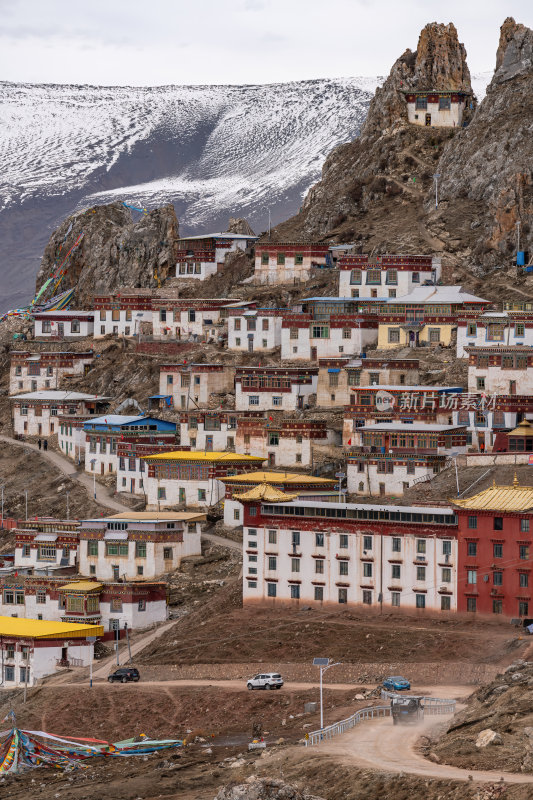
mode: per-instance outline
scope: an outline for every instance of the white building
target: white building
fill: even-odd
[[[32,392],[50,389],[57,390],[64,379],[84,376],[89,371],[93,361],[94,355],[93,350],[85,352],[41,352],[11,351],[9,394],[15,394],[21,392]]]
[[[57,420],[58,427],[57,431],[59,448],[66,456],[70,458],[77,464],[81,464],[85,459],[86,437],[84,425],[91,418],[87,416],[65,415],[60,415]]]
[[[421,453],[417,454],[397,453],[386,454],[376,453],[357,453],[348,457],[346,466],[347,482],[347,489],[352,494],[377,497],[386,495],[401,496],[412,486],[418,483],[432,480],[436,474],[448,466],[446,456]]]
[[[461,127],[465,110],[472,104],[472,93],[454,90],[418,90],[406,89],[404,91],[407,107],[407,114],[408,122],[417,126],[432,127],[445,127],[452,128]]]
[[[256,309],[237,314],[229,314],[228,319],[228,333],[227,348],[232,351],[239,352],[267,352],[281,346],[281,330],[284,311],[277,309]]]
[[[191,512],[125,512],[111,517],[81,520],[80,533],[79,569],[81,573],[102,580],[150,580],[177,569],[184,557],[201,554],[201,522],[205,521],[205,515]]]
[[[285,317],[282,323],[281,344],[281,360],[298,361],[316,361],[320,359],[340,357],[344,355],[353,356],[363,353],[368,346],[376,343],[378,336],[378,320],[371,320],[355,315],[351,318],[343,318],[332,316],[327,320],[322,321],[314,320],[307,314],[302,314],[299,318],[295,315],[291,317]]]
[[[457,607],[457,521],[452,508],[342,504],[298,500],[282,503],[262,502],[240,495],[245,507],[243,534],[245,558],[243,569],[243,603],[248,604],[302,603],[363,605],[372,608],[444,611],[454,611]]]
[[[58,432],[59,426],[58,417],[64,415],[94,415],[105,410],[108,404],[108,398],[78,392],[47,390],[20,394],[12,397],[13,427],[15,434],[33,436],[46,437]]]
[[[338,259],[339,279],[339,289],[338,293],[340,297],[371,298],[398,298],[408,294],[416,288],[429,282],[436,283],[441,279],[442,269],[440,257],[401,255],[348,255]]]
[[[237,367],[235,373],[235,410],[274,410],[293,411],[299,409],[303,409],[309,405],[309,395],[317,393],[318,368],[248,367]]]
[[[1,662],[3,669],[3,684],[4,688],[33,687],[38,680],[56,672],[58,668],[63,668],[70,665],[74,666],[87,667],[93,661],[94,653],[93,637],[102,637],[104,632],[102,625],[72,624],[53,621],[14,618],[10,617],[0,617],[0,644]]]
[[[77,310],[75,311],[51,311],[36,313],[32,315],[34,320],[34,339],[47,338],[55,339],[92,337],[94,332],[94,311],[85,311]]]
[[[64,577],[54,578],[31,576],[17,579],[9,578],[0,583],[0,615],[29,619],[103,625],[105,631],[120,630],[123,635],[125,624],[131,630],[139,630],[164,621],[167,617],[167,588],[165,583],[155,583],[143,581],[102,583],[91,580],[68,579]]]
[[[474,393],[482,393],[498,395],[531,395],[533,391],[533,359],[531,347],[511,346],[501,346],[491,347],[466,347],[465,351],[469,358],[468,367],[468,391]]]
[[[341,444],[340,434],[328,427],[325,420],[313,420],[294,418],[288,418],[284,415],[282,420],[261,419],[245,417],[240,418],[237,423],[236,447],[239,452],[261,457],[268,462],[269,468],[280,467],[312,467],[318,455],[327,454],[334,457],[338,454],[335,448]]]
[[[223,334],[229,306],[239,302],[232,298],[221,299],[211,298],[171,298],[159,297],[153,299],[153,312],[152,329],[153,337],[161,340],[170,339],[175,339],[187,341],[217,341]]]
[[[258,469],[264,459],[248,455],[226,452],[175,451],[146,457],[148,472],[145,484],[146,488],[147,504],[148,509],[171,508],[178,506],[207,508],[215,505],[223,498],[225,490],[221,478]]]
[[[52,521],[42,524],[38,521],[34,522],[29,521],[21,523],[22,527],[18,528],[15,533],[15,560],[14,565],[16,570],[41,571],[50,574],[57,570],[76,566],[78,551],[78,538],[77,523],[72,521]]]
[[[512,346],[533,347],[533,317],[529,315],[514,316],[503,312],[486,312],[488,313],[457,321],[457,358],[464,358],[469,357],[466,348],[481,347],[507,347]]]
[[[238,420],[243,418],[252,419],[264,419],[264,412],[238,412],[219,409],[211,410],[202,410],[198,409],[180,414],[180,442],[182,447],[189,447],[193,450],[204,451],[236,451],[236,439]]]
[[[205,280],[223,269],[226,255],[237,250],[245,250],[253,245],[257,238],[254,234],[246,235],[225,232],[216,233],[183,238],[177,241],[178,254],[176,266],[176,277],[184,279]]]
[[[102,338],[108,335],[131,337],[146,332],[151,332],[152,318],[152,289],[123,289],[120,294],[112,295],[94,296],[94,339]]]
[[[181,363],[183,364],[164,364],[160,366],[160,395],[171,397],[171,404],[177,409],[189,411],[196,408],[209,405],[212,393],[226,393],[233,390],[234,382],[234,367],[211,363],[193,364]]]
[[[255,246],[254,282],[258,284],[267,284],[274,285],[278,284],[303,282],[309,279],[313,267],[319,267],[332,266],[333,262],[329,257],[329,245],[314,243],[281,243],[263,242]]]
[[[83,424],[86,438],[85,459],[85,472],[103,475],[117,473],[118,465],[118,445],[120,441],[127,441],[132,445],[138,442],[143,441],[157,445],[159,440],[163,443],[169,442],[168,436],[175,436],[176,424],[168,421],[145,415],[121,415],[111,414],[100,417],[91,418]],[[154,445],[154,451],[158,448]]]

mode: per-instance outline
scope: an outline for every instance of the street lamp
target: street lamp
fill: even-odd
[[[341,662],[330,663],[330,658],[319,658],[313,658],[313,665],[319,667],[320,673],[320,729],[322,730],[324,726],[323,723],[323,673],[332,667],[338,666]]]
[[[96,471],[95,469],[96,459],[91,459],[90,461],[93,472],[93,486],[94,498],[96,501]]]

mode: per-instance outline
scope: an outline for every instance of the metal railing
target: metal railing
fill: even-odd
[[[374,706],[361,709],[346,719],[307,734],[305,742],[306,746],[316,745],[323,741],[343,733],[365,720],[391,716],[391,709],[389,704],[388,706]],[[435,715],[453,714],[455,711],[456,701],[444,698],[418,697],[423,703],[424,714]],[[392,699],[396,697],[405,697],[405,695],[400,695],[382,690],[381,695],[382,699]]]

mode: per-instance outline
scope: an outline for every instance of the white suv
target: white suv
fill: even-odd
[[[274,689],[280,689],[283,685],[283,681],[282,676],[278,673],[266,673],[262,674],[258,674],[247,682],[247,687],[249,691],[257,688],[269,690]]]

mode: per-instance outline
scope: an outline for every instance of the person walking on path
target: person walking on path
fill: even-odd
[[[48,447],[48,443],[46,439],[43,442],[43,447],[44,451],[47,451]]]
[[[41,450],[41,446],[42,444],[40,437],[38,440],[38,446],[39,450]]]

